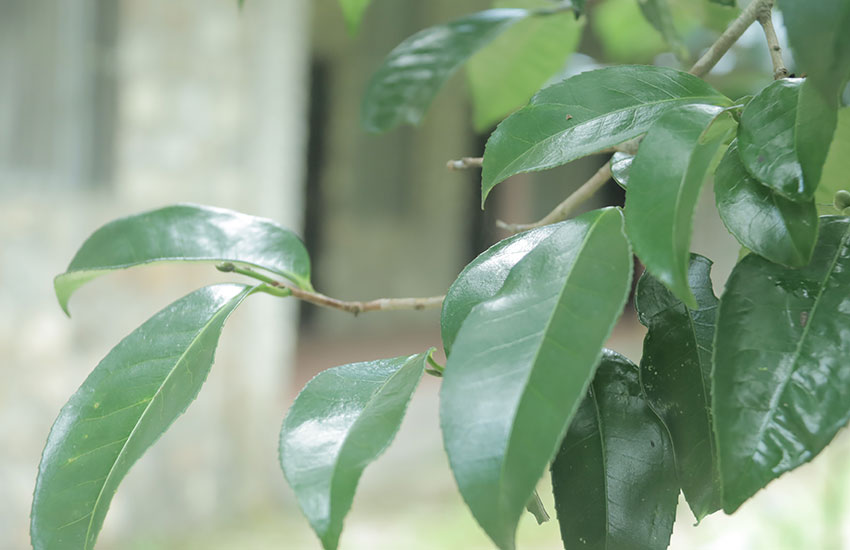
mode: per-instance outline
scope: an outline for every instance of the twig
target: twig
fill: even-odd
[[[483,157],[463,157],[458,160],[449,160],[446,165],[449,170],[461,170],[473,168],[478,168],[482,167],[483,161]]]
[[[497,221],[497,225],[501,228],[511,232],[516,233],[565,220],[575,209],[594,195],[596,191],[602,187],[611,177],[611,171],[610,164],[607,160],[604,165],[599,168],[596,173],[541,220],[530,224],[508,224],[501,221]]]
[[[758,14],[757,19],[763,29],[767,42],[774,71],[774,79],[777,80],[788,77],[789,72],[784,63],[781,51],[781,47],[772,22],[772,15],[773,1],[769,1],[764,4]]]
[[[772,6],[774,0],[753,0],[729,26],[698,61],[692,67],[689,73],[699,77],[705,76],[720,60],[723,56],[742,35],[750,25],[756,21],[767,5]]]
[[[439,308],[442,304],[444,296],[421,298],[384,298],[367,301],[344,301],[333,298],[320,293],[303,290],[281,281],[276,280],[250,268],[235,265],[231,261],[216,265],[218,270],[225,272],[235,272],[261,281],[282,292],[274,294],[281,296],[291,296],[316,305],[349,312],[355,315],[365,312],[372,311],[407,310],[419,310]]]

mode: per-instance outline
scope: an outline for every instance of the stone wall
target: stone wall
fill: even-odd
[[[301,223],[310,3],[293,0],[249,0],[240,13],[235,2],[148,0],[64,0],[57,2],[0,1],[0,280],[0,442],[0,488],[0,548],[28,548],[28,514],[40,451],[58,410],[109,348],[153,313],[194,288],[224,278],[209,266],[164,266],[137,269],[96,280],[72,298],[73,319],[65,319],[52,294],[52,276],[62,271],[83,239],[103,222],[141,210],[184,201],[217,205],[273,218],[297,230]],[[135,467],[115,497],[101,538],[106,547],[137,531],[174,530],[277,499],[285,487],[277,465],[276,444],[294,347],[296,305],[261,295],[253,298],[231,319],[224,333],[211,376],[196,403]]]

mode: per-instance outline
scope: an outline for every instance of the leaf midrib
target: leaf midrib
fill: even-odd
[[[845,229],[837,247],[829,268],[825,274],[811,310],[809,314],[809,318],[798,341],[794,352],[789,375],[783,379],[772,396],[769,408],[759,428],[755,446],[748,456],[753,462],[758,448],[758,442],[762,441],[768,424],[772,422],[779,405],[781,396],[785,391],[793,376],[797,372],[803,344],[808,335],[810,328],[814,323],[815,315],[826,287],[826,283],[830,279],[850,235],[850,224]]]
[[[213,323],[222,315],[227,316],[228,306],[234,302],[242,301],[254,288],[245,288],[220,307],[207,323],[203,325],[178,359],[139,416],[139,420],[134,425],[104,479],[94,504],[91,508],[90,517],[84,540],[84,548],[89,549],[94,547],[89,544],[92,526],[104,491],[115,471],[115,467],[123,456],[134,435],[157,399],[173,375],[179,368],[189,352],[199,341]]]
[[[516,419],[523,400],[527,393],[528,383],[532,373],[536,367],[543,341],[548,333],[556,312],[564,294],[575,271],[575,267],[587,244],[590,240],[595,228],[608,213],[603,213],[594,220],[588,230],[576,255],[576,259],[573,263],[555,302],[555,306],[549,316],[542,332],[541,343],[537,348],[530,363],[532,367],[528,370],[524,380],[522,393],[512,416],[511,431],[507,441],[505,458],[501,461],[498,483],[499,491],[499,509],[503,508],[506,493],[501,489],[504,487],[505,469],[507,454],[512,447],[512,443],[516,429]],[[578,405],[574,405],[572,413],[574,414]],[[592,382],[588,381],[587,386]]]
[[[604,512],[605,520],[605,538],[604,549],[608,550],[611,537],[610,528],[609,487],[607,472],[608,472],[607,447],[605,440],[601,411],[599,405],[596,391],[591,391],[590,394],[596,414],[596,422],[599,435],[600,447],[602,458],[602,482],[604,493],[604,498],[605,508]]]

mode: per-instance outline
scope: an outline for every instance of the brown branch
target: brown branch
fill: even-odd
[[[772,13],[773,1],[768,1],[763,5],[757,17],[757,19],[763,29],[768,46],[771,59],[774,71],[774,79],[777,80],[788,77],[789,72],[783,61],[780,44],[772,21]]]
[[[536,222],[528,224],[508,224],[501,221],[497,221],[497,225],[501,228],[511,232],[516,233],[530,229],[562,221],[568,218],[571,213],[579,206],[592,197],[611,177],[610,161],[606,161],[604,165],[599,168],[596,173],[547,215],[543,218]]]
[[[711,70],[742,35],[750,25],[756,21],[767,6],[772,7],[773,0],[753,0],[729,26],[698,61],[692,67],[689,73],[702,78]]]
[[[238,265],[231,262],[225,262],[215,266],[221,272],[233,272],[259,280],[268,285],[263,287],[265,291],[280,297],[291,296],[316,305],[349,312],[355,315],[363,312],[374,311],[405,310],[419,310],[439,308],[442,304],[445,296],[421,298],[384,298],[367,301],[342,301],[317,292],[304,290],[293,286],[289,283],[277,280],[246,266]]]
[[[367,301],[344,301],[333,298],[320,293],[306,291],[279,283],[272,286],[285,286],[292,296],[315,305],[345,311],[356,315],[360,313],[372,311],[407,310],[419,310],[440,308],[445,296],[441,296],[421,298],[384,298]]]

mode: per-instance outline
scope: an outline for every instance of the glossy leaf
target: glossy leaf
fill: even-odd
[[[810,460],[821,451],[850,419],[850,337],[850,294],[850,218],[822,217],[820,225],[820,235],[811,262],[802,269],[785,268],[753,254],[746,256],[733,270],[719,305],[714,354],[713,407],[725,512],[731,513],[774,478]]]
[[[555,453],[572,416],[584,395],[597,365],[603,346],[624,306],[631,280],[632,260],[619,209],[596,210],[562,223],[514,266],[497,295],[474,306],[457,334],[447,363],[441,389],[441,425],[447,454],[461,494],[478,522],[500,548],[513,549],[516,524],[546,466]]]
[[[62,409],[50,433],[41,459],[32,508],[31,533],[33,547],[40,550],[68,550],[93,548],[113,496],[119,484],[130,468],[196,397],[210,369],[224,321],[253,289],[244,285],[222,284],[199,289],[163,309],[125,338],[103,359]]]
[[[783,13],[783,20],[793,52],[798,72],[807,74],[824,96],[828,99],[835,99],[850,75],[850,35],[847,31],[850,26],[850,0],[819,0],[812,2],[797,0],[780,0],[778,4]]]
[[[280,459],[285,476],[295,492],[300,506],[326,550],[336,550],[345,517],[350,508],[362,471],[389,446],[399,428],[411,396],[421,377],[429,351],[418,355],[350,364],[323,371],[309,382],[297,397],[283,423],[280,440]]]
[[[493,297],[503,284],[511,269],[543,240],[554,232],[558,226],[548,225],[518,234],[498,242],[477,257],[466,266],[449,289],[443,303],[441,318],[441,334],[446,355],[449,356],[456,336],[462,324],[474,306]]]
[[[670,4],[668,0],[638,0],[638,4],[644,16],[651,25],[659,32],[678,59],[687,61],[689,55],[688,50],[683,41],[674,24]]]
[[[791,200],[806,201],[812,198],[819,181],[836,122],[836,114],[833,106],[826,104],[820,94],[802,79],[782,79],[772,83],[756,95],[745,107],[742,113],[738,134],[738,145],[740,157],[747,169],[758,181]]]
[[[372,78],[365,93],[361,110],[361,123],[366,130],[373,132],[383,132],[402,124],[418,124],[439,90],[452,74],[474,53],[517,22],[529,16],[531,12],[521,9],[490,9],[420,31],[402,42],[389,54]]]
[[[524,19],[498,37],[470,59],[467,68],[469,87],[473,100],[473,119],[476,130],[484,131],[508,114],[523,105],[555,74],[564,67],[567,58],[577,47],[585,21],[577,21],[569,11],[544,17],[535,17]],[[495,8],[519,7],[532,9],[551,6],[551,0],[497,0],[494,4]]]
[[[720,508],[720,490],[711,414],[711,385],[712,353],[717,302],[710,279],[711,260],[692,253],[688,274],[689,284],[698,304],[696,308],[689,308],[671,293],[663,284],[646,273],[639,280],[636,291],[635,304],[641,323],[649,329],[645,337],[640,365],[641,384],[650,405],[669,430],[675,456],[679,483],[695,517],[699,520]]]
[[[831,205],[836,192],[840,190],[850,190],[850,107],[844,107],[838,113],[838,122],[833,139],[823,170],[821,180],[815,195],[815,201],[818,206]]]
[[[621,188],[626,189],[628,184],[629,175],[634,158],[634,155],[618,152],[611,157],[610,162],[612,178]]]
[[[672,448],[665,427],[649,406],[641,391],[637,366],[618,354],[606,350],[590,388],[576,413],[551,469],[555,505],[565,549],[610,550],[618,549],[641,550],[662,550],[667,548],[675,519],[678,491]]]
[[[776,263],[791,266],[802,266],[809,262],[817,238],[818,216],[814,200],[800,202],[789,200],[767,187],[762,185],[750,176],[739,157],[737,143],[733,143],[728,149],[716,171],[714,181],[715,196],[718,212],[726,227],[741,244],[756,253]]]
[[[371,0],[339,0],[340,6],[348,29],[351,34],[355,34],[358,30],[366,9],[370,6]]]
[[[651,274],[662,282],[689,307],[696,308],[697,304],[688,284],[688,272],[693,216],[703,182],[712,159],[725,138],[734,126],[731,115],[720,108],[706,105],[688,105],[666,112],[649,131],[640,146],[632,166],[626,196],[626,229],[636,253]]]
[[[311,290],[310,277],[310,260],[302,242],[295,234],[272,221],[223,209],[187,204],[179,204],[118,219],[102,226],[85,241],[72,260],[65,273],[56,277],[54,284],[57,297],[63,309],[68,312],[68,300],[75,290],[92,279],[115,270],[159,262],[200,261],[216,262],[229,261],[260,268],[289,279],[304,289]]]
[[[492,134],[485,148],[482,178],[482,203],[495,185],[515,174],[552,168],[644,134],[656,119],[669,110],[681,105],[699,103],[726,105],[731,102],[703,81],[689,74],[669,68],[645,66],[618,66],[583,73],[548,87],[536,94],[529,104],[503,121]]]

